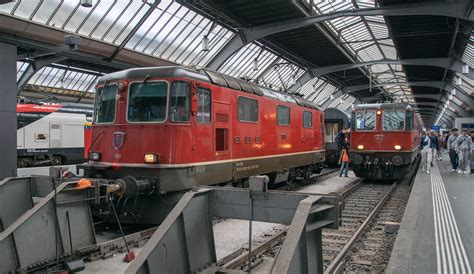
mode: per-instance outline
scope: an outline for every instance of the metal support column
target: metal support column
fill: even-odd
[[[16,114],[16,65],[17,47],[9,44],[0,43],[0,84],[0,96],[3,100],[0,100],[0,132],[2,133],[0,136],[0,155],[2,155],[2,160],[0,166],[0,179],[7,177],[12,177],[16,176],[17,160],[17,155],[16,146],[17,142],[16,125],[17,121]]]

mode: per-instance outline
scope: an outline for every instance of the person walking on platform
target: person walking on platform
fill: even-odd
[[[461,135],[456,138],[456,144],[457,150],[459,157],[459,168],[458,173],[470,174],[470,148],[472,143],[472,139],[470,135],[468,135],[468,130],[467,128],[463,128],[461,132]]]
[[[339,175],[340,178],[344,173],[344,177],[348,177],[349,158],[348,150],[345,148],[344,147],[341,151],[341,155],[339,161],[339,162],[341,165]]]
[[[432,168],[433,166],[433,161],[437,159],[438,155],[438,152],[439,144],[437,136],[437,132],[433,131],[432,130],[431,135],[433,143],[432,152],[432,159],[430,164]]]
[[[421,160],[422,170],[424,173],[425,169],[428,174],[429,174],[432,160],[432,150],[434,146],[434,138],[430,133],[430,129],[426,129],[425,131],[425,135],[422,137],[420,145],[421,153]]]
[[[437,152],[438,160],[441,161],[442,161],[442,155],[444,148],[444,138],[441,134],[437,134]]]
[[[458,130],[457,128],[453,128],[447,140],[447,149],[449,154],[450,160],[452,167],[452,171],[454,172],[457,170],[459,162],[458,161],[458,154],[456,151],[456,139],[458,136]]]

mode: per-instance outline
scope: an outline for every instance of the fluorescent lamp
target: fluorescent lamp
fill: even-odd
[[[92,7],[92,0],[80,0],[80,2],[81,6],[89,8]]]
[[[201,42],[202,51],[206,52],[209,51],[209,40],[207,36],[208,35],[204,35]]]
[[[464,64],[462,68],[462,73],[464,74],[468,74],[469,72],[469,65],[468,64]]]
[[[257,71],[259,69],[258,64],[258,60],[256,57],[252,62],[252,66],[254,71]]]

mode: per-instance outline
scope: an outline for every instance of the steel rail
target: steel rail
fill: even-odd
[[[359,239],[359,237],[365,229],[385,203],[388,198],[397,187],[398,183],[399,182],[395,182],[385,194],[362,224],[352,236],[346,244],[341,250],[330,264],[329,264],[324,273],[339,273],[345,261],[345,258],[355,242]]]

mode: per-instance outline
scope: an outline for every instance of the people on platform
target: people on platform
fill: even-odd
[[[343,177],[341,176],[344,175],[344,177],[348,177],[349,160],[349,156],[348,149],[344,148],[341,151],[341,155],[339,160],[340,166],[341,164],[339,175],[339,177]]]
[[[437,132],[435,131],[431,131],[431,135],[433,143],[432,152],[432,158],[430,164],[432,168],[433,166],[433,161],[438,158],[438,152],[439,144],[437,136]]]
[[[447,150],[449,154],[450,160],[452,167],[452,171],[454,172],[458,169],[459,159],[458,154],[456,150],[456,138],[458,137],[459,133],[457,128],[453,128],[449,136],[446,143],[447,143]]]
[[[458,173],[470,174],[470,151],[472,142],[472,138],[471,137],[468,133],[468,129],[467,128],[463,128],[460,135],[456,138],[456,152],[458,153],[459,161],[459,168]]]
[[[437,157],[438,161],[442,161],[442,155],[444,148],[444,136],[441,134],[437,133]]]
[[[434,140],[435,138],[431,135],[431,131],[430,129],[426,129],[424,134],[421,139],[420,145],[421,151],[421,160],[422,170],[424,173],[425,169],[428,174],[429,174],[432,160],[432,151],[435,146],[435,142]]]
[[[349,148],[349,144],[347,136],[350,132],[350,129],[346,127],[345,127],[336,135],[335,140],[338,146],[338,148],[339,150],[344,149],[348,150]]]

